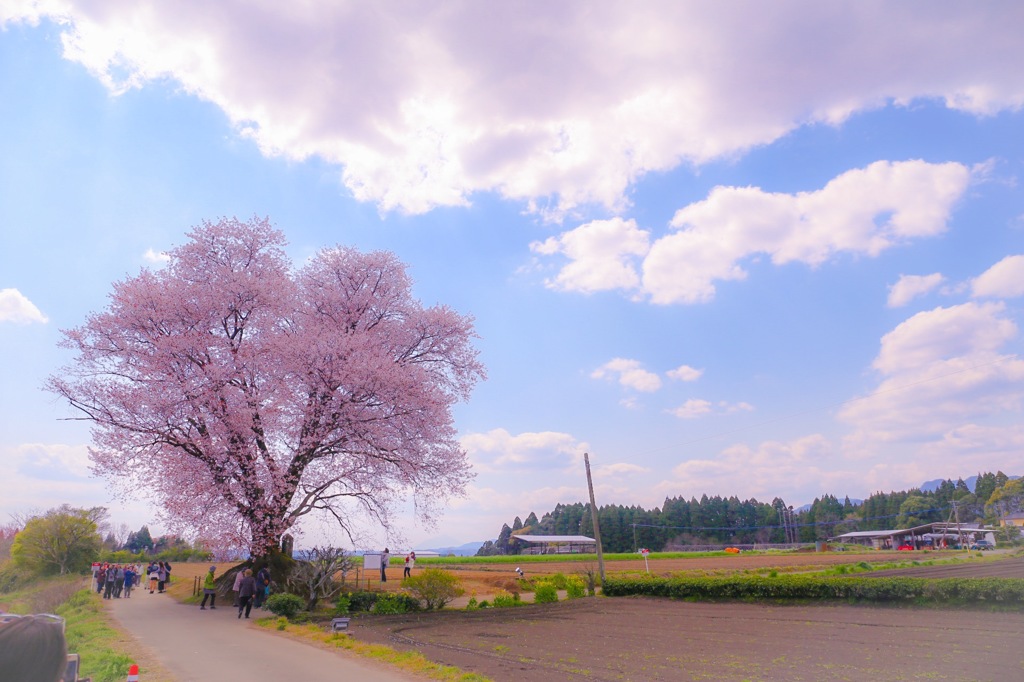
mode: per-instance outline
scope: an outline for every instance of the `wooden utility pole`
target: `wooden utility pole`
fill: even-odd
[[[596,504],[589,460],[589,454],[585,452],[584,456],[586,472],[590,501],[593,529],[595,537],[600,577],[603,586],[605,579],[605,572],[603,558],[603,552],[599,527],[597,507]]]

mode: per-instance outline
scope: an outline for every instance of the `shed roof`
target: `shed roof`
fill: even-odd
[[[576,544],[595,543],[595,539],[580,535],[523,535],[513,534],[512,537],[526,542],[535,543],[560,543],[567,544],[572,543]]]

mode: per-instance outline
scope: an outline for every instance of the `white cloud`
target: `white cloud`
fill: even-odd
[[[818,495],[828,492],[835,494],[848,486],[852,471],[843,465],[836,447],[822,435],[816,434],[785,442],[764,442],[754,448],[741,444],[726,448],[713,459],[693,459],[679,464],[672,471],[672,478],[656,486],[664,495],[678,495],[680,491],[692,491],[714,495],[735,495],[743,499],[752,497],[769,502],[777,495]]]
[[[912,275],[901,275],[898,281],[890,287],[890,291],[887,303],[888,307],[895,308],[904,306],[917,297],[929,293],[944,282],[944,278],[939,272],[922,276]]]
[[[702,375],[704,371],[703,369],[697,369],[684,364],[667,372],[667,374],[670,378],[686,382],[692,382],[698,380]]]
[[[528,432],[512,435],[506,429],[499,428],[483,433],[473,433],[464,436],[459,440],[475,469],[487,473],[502,471],[524,471],[528,470],[547,471],[562,469],[581,460],[587,446],[569,434],[556,432]]]
[[[44,323],[48,322],[48,318],[26,297],[13,287],[6,289],[0,289],[0,322],[12,322],[17,324]]]
[[[666,411],[680,419],[693,419],[716,413],[721,414],[730,414],[743,411],[751,411],[755,408],[747,402],[729,403],[723,400],[716,404],[703,399],[689,399],[680,406]]]
[[[615,358],[593,371],[591,377],[597,379],[609,378],[617,381],[622,386],[643,392],[653,392],[661,389],[661,380],[659,376],[642,368],[641,363],[636,360],[620,358]]]
[[[714,4],[655,2],[633,5],[566,1],[528,12],[518,5],[483,5],[474,2],[420,3],[273,3],[256,6],[242,0],[157,2],[153,1],[21,0],[0,10],[0,21],[44,17],[63,23],[65,56],[84,65],[114,92],[172,79],[185,91],[215,104],[266,152],[300,160],[315,155],[343,167],[342,180],[357,198],[412,212],[467,203],[473,191],[495,191],[542,211],[562,213],[592,201],[617,210],[626,204],[630,185],[643,174],[730,155],[776,140],[801,125],[817,122],[839,123],[856,112],[892,104],[904,107],[923,97],[975,115],[1020,108],[1024,100],[1024,43],[1018,39],[1024,8],[1009,2],[993,12],[980,12],[972,5],[795,3],[784,6],[750,2],[740,13]]]
[[[839,413],[839,418],[854,427],[844,446],[851,457],[868,458],[882,456],[896,446],[904,459],[916,459],[926,452],[932,453],[928,464],[934,469],[943,470],[937,451],[943,450],[950,470],[957,470],[954,443],[962,442],[959,432],[986,433],[991,446],[992,469],[1004,455],[995,441],[1024,405],[1024,360],[1005,351],[1005,347],[1017,338],[1017,325],[1007,317],[1002,303],[969,303],[917,313],[884,336],[874,366],[882,380],[871,394],[848,403]]]
[[[972,281],[972,292],[974,297],[989,297],[1010,298],[1024,296],[1024,255],[1013,255],[1006,257],[991,267]]]
[[[709,401],[701,399],[689,399],[683,405],[668,411],[672,414],[682,419],[692,419],[709,414],[712,410],[712,405]]]
[[[595,278],[606,288],[615,286],[660,304],[709,302],[715,295],[715,282],[746,279],[744,260],[766,254],[776,266],[797,261],[815,267],[842,253],[873,255],[916,238],[934,236],[943,232],[952,209],[967,187],[971,176],[967,167],[956,163],[931,164],[920,161],[892,162],[881,161],[840,174],[820,190],[793,194],[770,193],[754,187],[715,187],[707,198],[678,210],[670,224],[677,231],[657,239],[646,249],[646,240],[630,221],[628,233],[616,251],[610,230],[602,231],[600,243],[603,260],[582,249],[565,249],[564,244],[589,243],[593,238],[593,222],[537,245],[534,250],[545,255],[561,253],[571,260],[550,285],[563,290],[596,291]],[[626,267],[621,258],[641,256],[645,249],[640,287],[636,289],[633,278],[594,275],[590,280],[584,274],[609,271],[600,265],[611,261]],[[619,221],[621,238],[627,233]]]
[[[630,290],[639,287],[640,279],[637,269],[637,258],[645,256],[649,250],[648,233],[639,229],[634,220],[625,220],[615,218],[608,220],[596,220],[557,237],[552,237],[543,242],[535,242],[530,246],[534,252],[544,255],[564,254],[570,261],[554,279],[547,282],[548,286],[557,289],[590,293],[603,290],[620,289]]]
[[[651,471],[650,468],[630,463],[622,462],[602,465],[594,467],[593,473],[594,477],[599,478],[603,477],[612,478],[647,473]]]

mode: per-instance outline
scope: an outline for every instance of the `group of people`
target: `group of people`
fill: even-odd
[[[269,594],[271,586],[271,575],[268,566],[262,566],[254,575],[252,569],[248,568],[238,571],[234,581],[232,590],[234,598],[233,606],[238,609],[238,618],[249,618],[252,608],[262,608],[265,600]],[[216,566],[210,566],[203,583],[203,598],[200,605],[200,610],[205,610],[208,598],[212,609],[216,609],[216,580],[215,576]]]
[[[130,564],[102,563],[97,562],[92,565],[93,586],[97,593],[102,595],[104,599],[121,598],[123,592],[125,598],[129,598],[134,587],[142,585],[143,567],[141,563]],[[151,594],[155,592],[164,593],[166,584],[170,581],[171,566],[169,562],[161,561],[153,561],[145,568],[145,574],[149,580],[149,589]]]
[[[380,570],[381,582],[387,582],[387,577],[386,570],[390,563],[390,552],[386,547],[381,555],[380,564]],[[411,577],[411,572],[415,565],[416,555],[413,550],[405,556],[403,572],[403,578]]]

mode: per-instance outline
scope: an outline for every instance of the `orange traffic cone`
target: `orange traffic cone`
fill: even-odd
[[[136,664],[132,664],[129,669],[128,673],[127,682],[139,682],[139,666]]]

